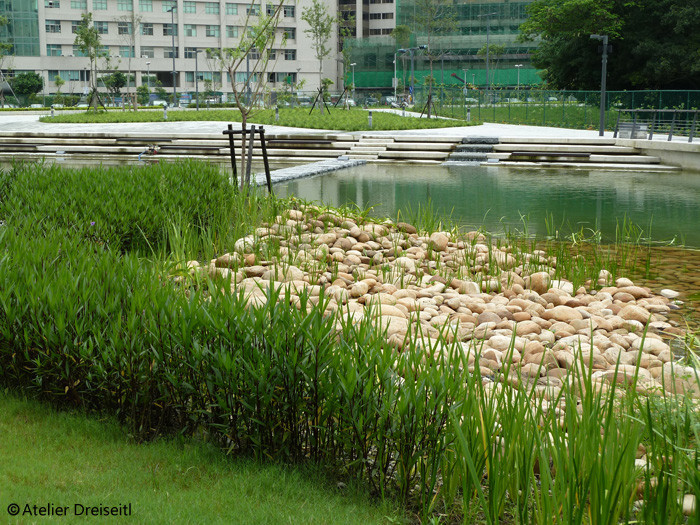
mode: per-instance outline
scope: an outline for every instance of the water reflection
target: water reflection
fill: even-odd
[[[356,203],[361,208],[373,206],[375,215],[395,217],[399,210],[416,209],[419,203],[432,202],[434,209],[463,225],[470,227],[484,226],[488,231],[501,231],[505,228],[523,230],[525,221],[531,233],[545,236],[554,229],[565,235],[583,228],[602,231],[603,240],[615,240],[616,229],[626,218],[644,229],[644,235],[658,241],[675,241],[689,246],[700,247],[700,174],[680,172],[672,173],[560,170],[530,170],[489,167],[419,167],[368,165],[308,179],[298,180],[277,186],[276,192],[281,195],[293,194],[305,199],[321,201],[331,205]]]

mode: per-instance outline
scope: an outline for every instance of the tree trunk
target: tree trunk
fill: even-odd
[[[241,158],[241,190],[245,186],[246,160],[247,151],[246,146],[247,139],[246,128],[247,118],[247,114],[241,111],[242,123],[242,135]]]

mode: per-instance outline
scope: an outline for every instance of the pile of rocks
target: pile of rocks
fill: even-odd
[[[208,272],[213,278],[230,278],[232,290],[244,293],[250,305],[261,305],[268,299],[267,288],[288,287],[286,298],[299,307],[301,294],[308,294],[310,304],[318,304],[323,294],[328,314],[336,310],[338,323],[353,322],[369,316],[386,331],[387,339],[400,350],[414,334],[420,334],[431,352],[447,352],[452,344],[458,344],[473,369],[477,362],[482,373],[512,373],[557,389],[574,370],[590,369],[594,386],[605,389],[614,381],[621,385],[633,385],[640,392],[666,391],[700,397],[698,371],[676,363],[668,341],[684,333],[666,317],[679,293],[666,289],[657,294],[622,277],[613,281],[608,271],[601,270],[597,282],[574,288],[573,282],[555,278],[557,261],[540,250],[525,254],[511,247],[492,243],[477,231],[457,237],[450,232],[420,233],[410,223],[376,223],[307,205],[300,210],[288,210],[271,225],[257,229],[254,234],[238,240],[231,253],[224,254],[201,269],[196,261],[189,262],[192,271]]]

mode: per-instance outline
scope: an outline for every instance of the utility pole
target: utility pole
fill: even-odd
[[[172,53],[172,66],[173,98],[173,107],[177,106],[176,105],[176,74],[175,55],[176,53],[174,33],[175,33],[174,16],[174,12],[177,6],[173,6],[167,11],[171,13],[171,31]]]
[[[589,36],[592,39],[602,41],[602,61],[601,84],[600,112],[599,131],[599,136],[604,137],[606,100],[606,83],[607,69],[608,47],[608,35],[602,35],[594,34]]]

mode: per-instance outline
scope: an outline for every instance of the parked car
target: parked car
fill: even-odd
[[[551,96],[547,98],[547,101],[558,101],[558,98],[553,96]]]
[[[83,102],[76,105],[76,108],[81,109],[86,109],[90,107],[88,103],[84,102]]]
[[[1,107],[5,109],[16,109],[17,107],[18,106],[11,104],[6,104],[8,103],[4,104]]]
[[[302,107],[310,107],[312,103],[311,97],[305,96],[300,96],[302,97],[298,97],[297,102],[298,100],[298,105]]]
[[[28,107],[31,109],[42,109],[44,106],[41,104],[32,104]]]
[[[474,98],[465,98],[465,103],[468,104],[476,104],[478,103],[478,99]]]
[[[151,103],[152,106],[158,106],[167,107],[168,105],[167,101],[159,99],[155,99],[157,100],[153,100]]]
[[[365,105],[368,106],[373,106],[378,104],[379,102],[379,100],[374,97],[370,96],[365,99]]]
[[[383,105],[392,106],[397,101],[396,97],[392,96],[383,96],[381,99],[381,104]]]

